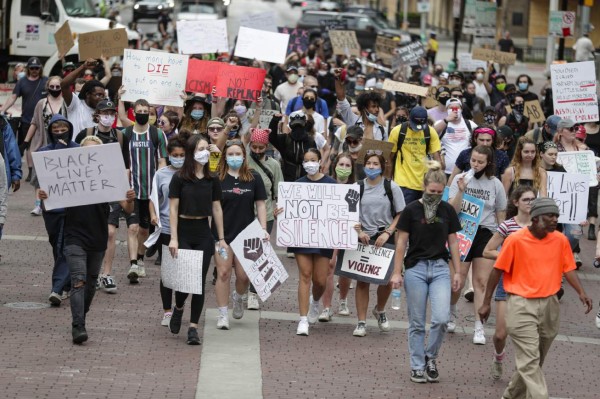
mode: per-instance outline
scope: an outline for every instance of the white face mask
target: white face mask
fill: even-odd
[[[115,116],[113,115],[100,115],[99,118],[100,124],[106,127],[112,127],[113,124],[115,120]]]
[[[195,152],[194,157],[195,161],[202,165],[205,165],[209,160],[210,152],[207,150],[203,150]]]
[[[360,151],[362,147],[362,143],[354,147],[350,146],[348,146],[348,151],[351,153],[356,153]]]
[[[304,161],[303,166],[307,174],[307,175],[312,176],[318,173],[320,168],[320,164],[317,162],[305,162]]]
[[[484,77],[484,74],[480,73],[479,72],[476,76],[476,79],[479,81],[483,81]]]

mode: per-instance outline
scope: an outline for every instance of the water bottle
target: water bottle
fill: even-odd
[[[469,185],[468,184],[472,178],[473,178],[475,173],[473,169],[470,169],[468,172],[464,173],[463,178],[463,182],[464,180],[465,185]]]
[[[218,253],[222,258],[223,260],[227,260],[228,258],[227,252],[225,248],[219,246]]]
[[[600,268],[600,259],[595,259],[593,263],[594,267],[596,268]]]
[[[391,306],[393,310],[400,310],[401,304],[401,290],[399,289],[393,289],[392,292],[391,297],[392,295],[392,301]]]

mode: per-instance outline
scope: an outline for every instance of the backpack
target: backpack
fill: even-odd
[[[123,148],[123,136],[122,132],[118,129],[112,129],[111,127],[111,137],[114,137],[113,134],[116,130],[116,138],[121,148]],[[86,136],[89,136],[96,135],[97,129],[96,127],[89,127],[85,129],[86,133]]]
[[[468,130],[472,138],[473,132],[473,130],[471,125],[470,120],[465,118],[464,120]],[[442,137],[445,135],[448,125],[447,123],[446,126],[443,130],[439,136],[440,141],[441,143]]]
[[[275,200],[276,197],[275,192],[274,175],[273,174],[267,167],[263,165],[261,161],[259,160],[260,161],[255,161],[255,162],[262,170],[267,176],[271,182],[271,200]],[[265,159],[266,161],[269,157],[265,155]]]
[[[405,140],[408,128],[408,122],[403,122],[401,126],[398,138],[397,147],[397,152],[399,155],[401,163],[403,163],[402,153],[401,150],[403,143]],[[428,125],[428,129],[424,131],[426,150],[425,154],[427,155],[429,153],[430,143],[431,138],[429,126]],[[441,141],[441,136],[440,139]]]
[[[159,141],[158,130],[155,126],[151,125],[150,124],[149,129],[150,137],[154,147],[154,151],[158,150],[160,144]],[[125,129],[124,133],[125,137],[127,137],[130,141],[133,134],[133,126],[130,126]],[[122,138],[120,143],[122,144]]]
[[[384,178],[384,186],[385,194],[390,202],[392,218],[393,218],[397,215],[395,208],[392,190],[391,187],[391,180],[387,178]],[[362,199],[364,192],[364,180],[360,180],[356,183],[359,185],[360,189],[360,199]]]

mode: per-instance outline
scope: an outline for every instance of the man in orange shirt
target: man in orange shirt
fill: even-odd
[[[512,234],[506,239],[487,284],[484,302],[478,311],[482,322],[486,321],[490,313],[490,303],[501,274],[504,272],[504,288],[509,295],[507,303],[506,318],[507,331],[515,346],[515,361],[517,369],[503,395],[502,399],[529,398],[543,399],[549,397],[545,378],[541,368],[547,353],[559,330],[559,302],[556,294],[560,287],[563,273],[568,282],[577,292],[581,301],[586,307],[586,314],[592,310],[592,301],[586,294],[577,276],[574,258],[567,238],[561,233],[555,231],[558,223],[559,210],[554,200],[549,198],[538,198],[533,203],[531,209],[532,225]]]

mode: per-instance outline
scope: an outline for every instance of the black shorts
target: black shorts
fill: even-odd
[[[463,262],[471,262],[475,258],[479,258],[483,257],[483,252],[485,247],[492,237],[493,233],[489,230],[485,228],[479,227],[477,231],[470,250],[468,254]]]
[[[108,220],[108,224],[110,224],[119,227],[119,218],[124,215],[128,227],[134,224],[138,224],[142,228],[148,229],[150,225],[149,200],[140,200],[136,199],[134,203],[134,211],[130,214],[125,213],[119,203],[117,202],[110,204],[110,212]]]

